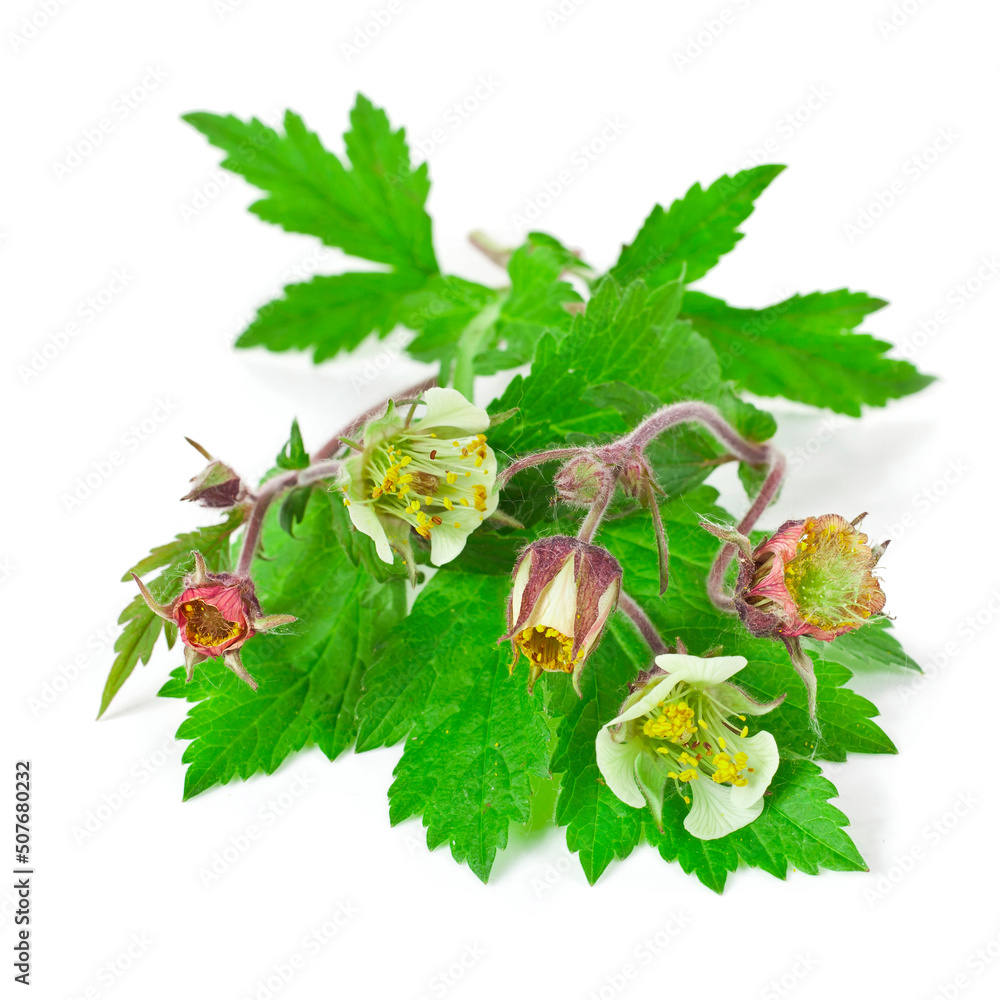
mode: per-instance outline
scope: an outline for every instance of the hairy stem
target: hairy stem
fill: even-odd
[[[297,486],[307,486],[322,480],[338,477],[342,469],[342,464],[338,461],[328,459],[313,463],[305,469],[288,471],[269,480],[262,486],[254,499],[250,517],[244,536],[239,560],[235,570],[236,577],[250,577],[250,570],[258,545],[265,515],[272,502],[283,492]]]
[[[503,489],[513,476],[524,469],[548,462],[571,458],[580,453],[580,449],[576,447],[567,447],[542,451],[516,460],[506,467],[498,477],[498,485]]]
[[[698,423],[704,426],[740,460],[753,464],[760,464],[769,460],[771,449],[767,444],[759,444],[744,439],[719,413],[713,406],[699,402],[683,402],[666,406],[656,411],[640,423],[632,432],[611,445],[609,449],[625,451],[643,451],[652,440],[671,427],[684,423]]]
[[[581,542],[591,543],[599,525],[615,492],[617,481],[617,476],[607,476],[602,481],[599,493],[593,502],[578,532],[577,537]]]
[[[618,609],[629,617],[655,656],[668,653],[668,648],[659,634],[655,626],[637,602],[622,590],[619,599]]]

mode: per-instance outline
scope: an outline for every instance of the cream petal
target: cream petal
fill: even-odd
[[[683,825],[689,833],[701,840],[715,840],[754,821],[760,815],[764,803],[759,799],[750,806],[737,806],[732,800],[732,788],[717,783],[703,776],[689,783],[692,804]]]
[[[637,809],[647,804],[635,777],[636,758],[642,751],[636,740],[623,743],[616,742],[606,727],[598,732],[595,744],[596,757],[599,769],[608,787],[621,801]]]
[[[675,678],[672,673],[651,687],[647,686],[644,693],[638,693],[628,700],[621,714],[607,725],[614,725],[640,717],[652,711],[658,703],[668,697],[673,688],[680,682],[681,678]]]
[[[533,551],[529,549],[519,564],[514,578],[511,608],[511,620],[516,623],[520,615],[522,597],[530,577],[530,571],[533,560]]]
[[[379,558],[390,565],[393,561],[392,549],[384,527],[376,513],[369,504],[358,501],[350,504],[347,509],[350,518],[355,528],[373,539]]]
[[[524,629],[540,625],[557,629],[565,636],[573,637],[576,624],[577,590],[575,578],[574,557],[570,554],[562,567],[552,580],[543,588],[522,627]]]
[[[425,391],[422,398],[426,406],[424,413],[410,425],[415,431],[429,431],[439,428],[464,434],[476,434],[485,431],[489,426],[489,415],[485,410],[472,404],[458,390],[442,387],[434,387]]]
[[[732,803],[738,807],[748,807],[761,799],[774,776],[780,762],[779,750],[773,736],[767,732],[760,732],[746,738],[735,736],[727,740],[727,753],[734,755],[739,752],[745,752],[748,757],[748,766],[755,768],[752,773],[743,772],[749,781],[746,786],[732,788]]]
[[[431,549],[430,561],[434,565],[438,566],[446,564],[456,558],[463,550],[472,528],[456,528],[452,522],[446,522],[433,528],[430,535]]]
[[[671,676],[701,687],[723,683],[747,665],[746,657],[739,656],[723,656],[703,658],[686,654],[663,654],[656,657],[654,662],[662,669],[670,672]]]

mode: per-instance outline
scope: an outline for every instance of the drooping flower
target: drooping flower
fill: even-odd
[[[226,573],[208,573],[202,554],[195,552],[195,570],[185,578],[183,591],[168,605],[160,605],[137,576],[133,576],[146,603],[154,613],[176,625],[184,647],[187,682],[192,680],[194,666],[210,658],[222,655],[226,666],[255,691],[259,685],[242,665],[240,650],[244,643],[256,634],[296,620],[293,615],[277,615],[263,616],[250,579]]]
[[[607,620],[616,607],[621,589],[622,570],[618,562],[604,549],[567,536],[553,536],[534,542],[525,548],[514,567],[512,592],[508,604],[508,632],[499,641],[510,641],[514,652],[511,673],[522,651],[529,660],[529,692],[544,670],[572,673],[574,686],[580,694],[580,677],[584,663],[597,644]]]
[[[728,680],[748,663],[742,656],[697,657],[685,654],[665,654],[655,658],[656,668],[641,679],[637,689],[624,703],[621,713],[600,729],[596,742],[597,763],[607,785],[621,801],[637,808],[648,805],[661,828],[665,796],[676,794],[690,807],[683,825],[693,836],[706,840],[719,838],[756,820],[763,808],[763,797],[779,764],[779,753],[773,736],[763,730],[750,735],[746,716],[760,715],[776,707],[782,699],[765,705],[756,702]]]
[[[251,491],[232,468],[215,458],[200,445],[187,437],[188,442],[208,460],[209,464],[196,476],[191,479],[193,485],[187,494],[180,499],[196,502],[205,507],[217,509],[228,509],[242,503],[251,496]]]
[[[423,393],[424,412],[418,420],[390,405],[385,415],[366,424],[360,450],[346,459],[346,481],[341,486],[353,525],[373,539],[380,559],[391,564],[394,549],[399,551],[413,572],[409,538],[411,528],[431,544],[431,562],[439,566],[459,556],[470,533],[495,511],[500,497],[495,487],[497,464],[484,432],[491,421],[485,410],[470,403],[457,390],[435,387]]]
[[[867,535],[856,528],[865,514],[849,523],[836,514],[784,522],[777,532],[754,550],[751,559],[743,557],[735,597],[736,608],[748,629],[755,635],[792,638],[804,635],[826,642],[854,630],[882,611],[886,598],[873,571],[887,544],[870,547]]]

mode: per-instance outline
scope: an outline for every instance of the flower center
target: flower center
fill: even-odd
[[[236,638],[242,634],[244,628],[239,623],[230,621],[223,616],[216,607],[198,599],[184,602],[181,608],[186,618],[186,635],[189,640],[203,646],[216,646]]]
[[[432,434],[398,434],[375,445],[368,457],[365,474],[367,497],[377,507],[409,523],[425,538],[429,538],[433,530],[444,523],[471,530],[474,517],[477,524],[486,512],[488,492],[486,485],[473,479],[490,475],[490,469],[483,466],[489,455],[486,436],[482,434],[443,443]]]
[[[784,568],[784,583],[803,620],[824,629],[834,630],[860,624],[882,608],[885,599],[871,570],[874,562],[867,536],[839,517],[812,518],[805,522],[803,534],[797,545],[795,557]]]
[[[698,731],[694,711],[683,701],[656,706],[661,709],[659,716],[647,718],[642,731],[648,736],[681,744],[686,744],[689,737]]]
[[[667,760],[668,767],[667,776],[679,785],[708,777],[718,784],[729,784],[741,787],[748,783],[747,773],[753,773],[754,767],[748,767],[749,757],[745,752],[727,753],[730,741],[747,735],[748,727],[737,728],[729,720],[730,713],[708,693],[682,685],[682,690],[666,701],[660,702],[642,723],[642,733],[649,739],[649,749]]]
[[[583,658],[585,650],[582,646],[574,660],[572,655],[573,639],[566,636],[556,629],[542,625],[537,625],[525,629],[514,638],[518,647],[528,658],[532,665],[536,665],[543,670],[552,671],[572,672],[576,662]]]

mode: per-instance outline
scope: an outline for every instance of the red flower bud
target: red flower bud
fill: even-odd
[[[887,544],[870,548],[867,535],[856,529],[864,515],[851,522],[832,514],[784,523],[773,536],[754,549],[752,560],[743,557],[735,597],[736,608],[748,630],[755,635],[789,639],[804,635],[827,642],[860,626],[883,610],[886,598],[873,571]]]
[[[529,659],[529,692],[543,671],[572,672],[574,685],[579,693],[579,680],[584,662],[596,646],[607,620],[617,605],[621,586],[622,571],[618,562],[605,549],[565,536],[553,536],[530,544],[522,553],[514,567],[512,593],[508,603],[508,633],[498,641],[510,641],[514,652],[511,673],[522,651]]]
[[[226,665],[253,689],[257,690],[257,683],[242,665],[239,649],[245,642],[256,634],[296,620],[294,616],[284,615],[262,616],[251,579],[226,573],[208,573],[202,556],[195,552],[195,572],[185,577],[183,592],[168,605],[159,605],[137,576],[133,576],[147,605],[159,616],[175,624],[185,648],[185,663],[188,682],[192,679],[194,666],[212,657],[222,655]]]

